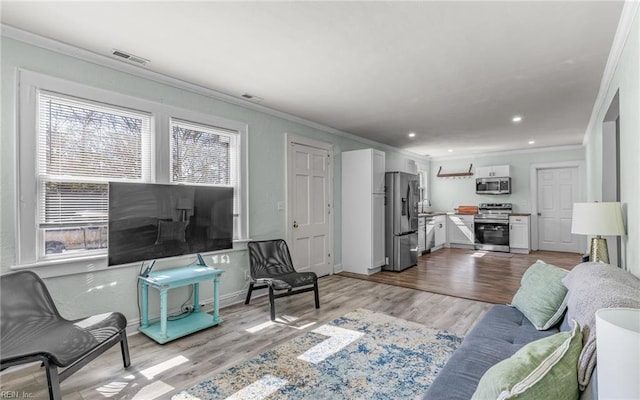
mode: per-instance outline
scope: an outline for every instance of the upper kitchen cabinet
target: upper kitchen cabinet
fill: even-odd
[[[380,267],[385,264],[385,197],[384,193],[385,185],[385,153],[374,149],[342,152],[342,266],[344,271],[367,275],[380,271]]]
[[[502,177],[510,177],[510,165],[499,165],[497,166],[490,166],[476,167],[476,178]]]
[[[345,172],[348,172],[348,179],[352,179],[357,185],[358,189],[370,194],[375,193],[385,193],[385,152],[373,149],[364,149],[362,150],[348,151],[342,153],[342,163],[343,179],[345,176]]]
[[[372,165],[373,187],[373,193],[385,193],[385,153],[381,151],[369,149],[372,154]]]
[[[395,171],[411,173],[412,174],[417,174],[418,172],[417,163],[412,159],[398,158],[400,159],[393,159],[387,160],[386,166],[386,170],[390,172],[395,172]]]

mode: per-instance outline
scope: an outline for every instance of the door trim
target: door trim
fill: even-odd
[[[333,144],[286,132],[285,133],[285,174],[286,178],[285,183],[285,233],[287,242],[292,243],[293,234],[292,229],[292,220],[293,210],[291,209],[293,202],[291,189],[293,186],[293,178],[291,166],[293,161],[291,149],[293,144],[298,144],[319,149],[326,150],[330,158],[328,165],[328,200],[330,205],[329,209],[331,214],[328,220],[329,227],[328,232],[328,246],[330,266],[330,275],[334,274],[335,263],[334,240],[334,223],[335,213],[333,189],[334,181]]]
[[[531,221],[531,250],[535,251],[539,248],[538,233],[538,182],[537,175],[540,170],[562,168],[571,168],[573,167],[578,169],[578,202],[584,201],[585,195],[585,187],[586,177],[584,160],[577,160],[573,161],[563,161],[543,163],[534,163],[530,165],[530,187]]]

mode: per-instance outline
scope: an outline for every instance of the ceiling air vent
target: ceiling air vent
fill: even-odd
[[[143,66],[150,62],[149,60],[120,50],[114,49],[112,49],[112,54],[115,56],[122,58],[126,60]]]

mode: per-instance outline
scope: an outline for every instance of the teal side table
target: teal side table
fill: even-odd
[[[219,278],[223,270],[207,266],[202,257],[198,255],[199,264],[154,272],[150,272],[147,277],[138,276],[141,285],[142,299],[142,319],[139,331],[161,344],[171,341],[178,338],[218,324],[223,321],[219,314]],[[169,289],[193,284],[193,313],[183,318],[169,321],[167,313],[167,298]],[[199,283],[207,280],[213,280],[213,315],[200,311],[199,300]],[[148,292],[149,286],[160,291],[160,321],[149,324],[148,309]]]

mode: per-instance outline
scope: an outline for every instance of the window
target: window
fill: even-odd
[[[108,204],[108,181],[118,181],[229,186],[234,187],[234,239],[246,239],[248,230],[246,178],[247,125],[198,112],[91,87],[29,71],[19,70],[17,197],[17,266],[59,265],[60,274],[106,268]]]
[[[107,238],[108,180],[149,182],[151,178],[151,115],[130,110],[59,95],[39,90],[37,131],[38,139],[37,174],[38,185],[37,194],[38,248],[39,256],[66,253],[85,253],[107,248]]]
[[[171,182],[231,187],[238,188],[240,166],[238,156],[238,150],[239,135],[237,131],[227,130],[217,127],[197,124],[172,118],[170,123],[171,135]],[[234,193],[234,239],[239,239],[240,227],[239,211],[241,206],[240,191],[236,189]]]

